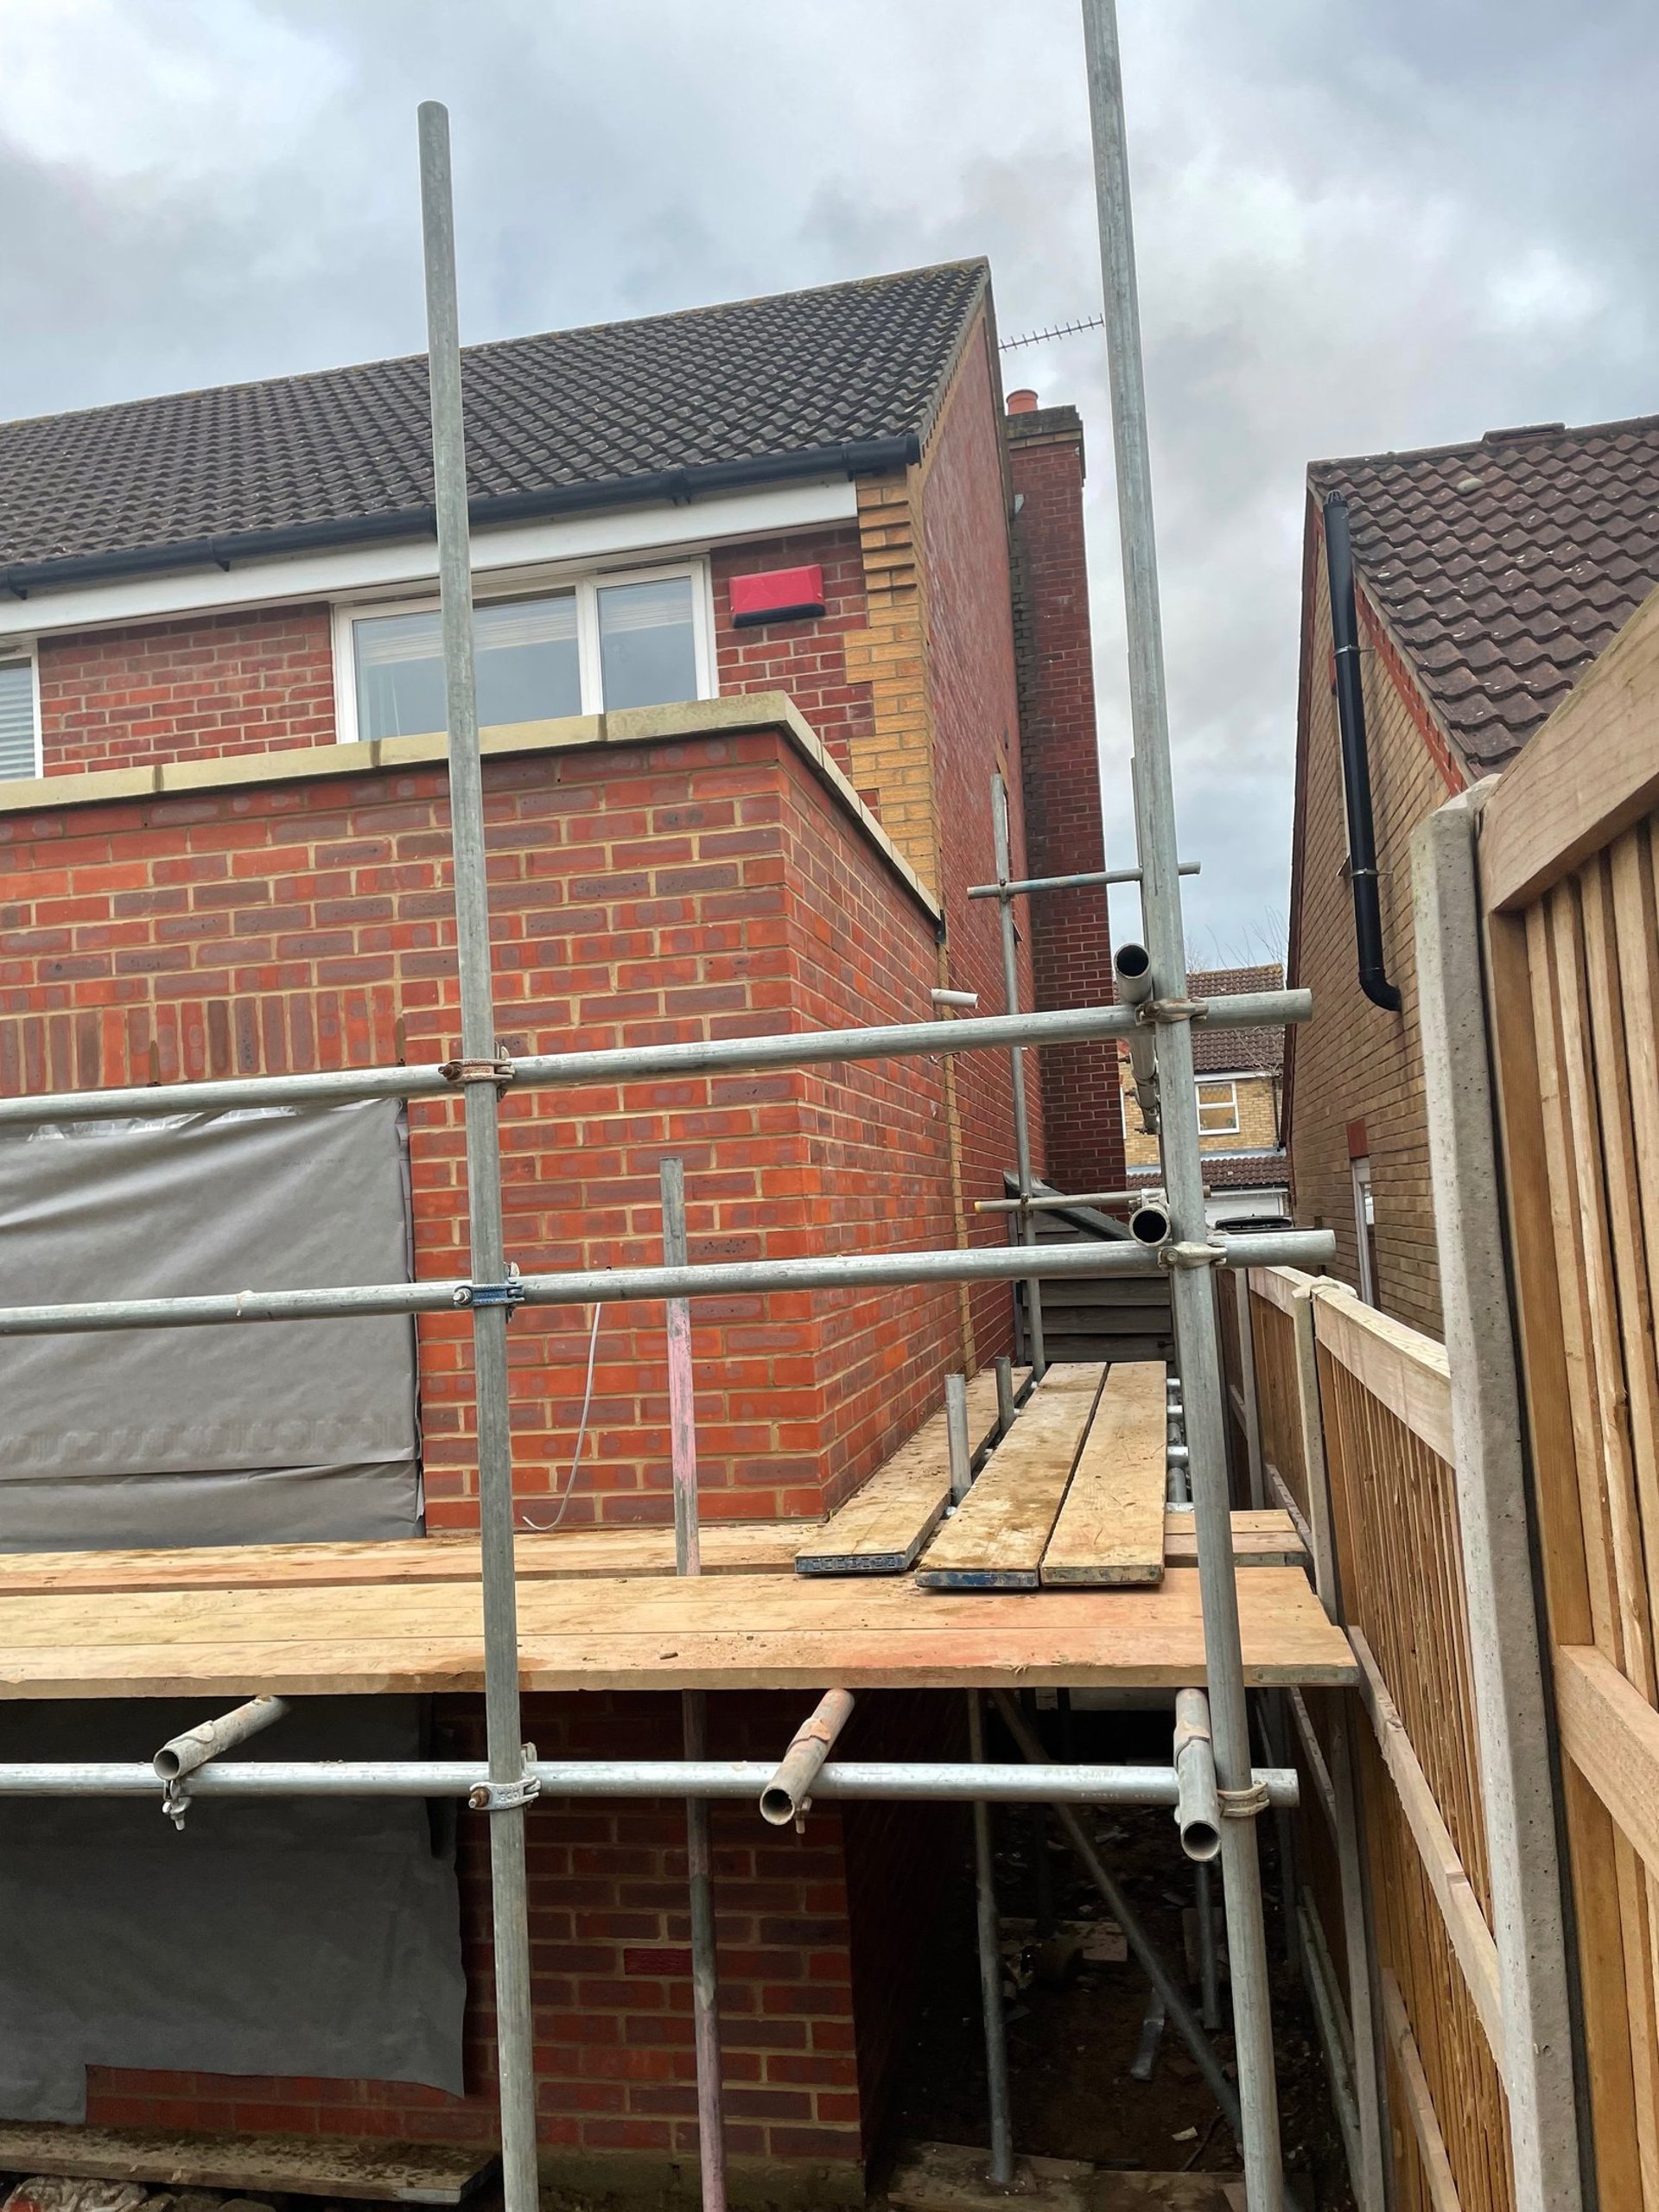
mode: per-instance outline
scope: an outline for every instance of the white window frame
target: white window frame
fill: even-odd
[[[696,698],[707,700],[717,696],[717,666],[711,581],[708,560],[697,558],[671,563],[531,577],[515,576],[511,583],[474,575],[474,602],[477,606],[575,594],[582,715],[603,712],[598,599],[601,589],[638,583],[689,578],[692,586]],[[334,602],[333,616],[336,742],[349,743],[359,741],[353,625],[363,620],[438,611],[442,603],[436,594],[428,592],[402,598],[342,599]]]
[[[1241,1127],[1237,1077],[1199,1077],[1195,1080],[1200,1137],[1237,1135]],[[1218,1091],[1225,1088],[1230,1095],[1231,1121],[1225,1127],[1206,1126],[1203,1118],[1206,1103],[1204,1095],[1206,1090]],[[1218,1110],[1221,1102],[1216,1101],[1211,1103]]]
[[[35,641],[32,639],[0,639],[0,667],[26,663],[31,671],[31,694],[34,734],[34,760],[32,778],[0,778],[3,783],[41,779],[43,775],[43,730],[39,653]]]

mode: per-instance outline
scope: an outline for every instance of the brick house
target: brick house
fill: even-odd
[[[1207,1192],[1206,1217],[1212,1227],[1254,1228],[1286,1224],[1289,1218],[1289,1175],[1282,1115],[1285,1027],[1211,1032],[1200,1023],[1192,1030],[1201,1150]],[[1124,1135],[1128,1188],[1150,1193],[1160,1188],[1157,1139],[1147,1130],[1138,1103],[1127,1048],[1120,1048],[1120,1109]],[[1188,971],[1188,995],[1198,999],[1282,989],[1283,969],[1276,963],[1237,969]]]
[[[991,874],[990,779],[1008,785],[1019,874],[1070,873],[1103,864],[1081,513],[1082,429],[1068,408],[1004,412],[988,270],[976,261],[664,318],[478,346],[465,359],[498,1014],[512,1049],[530,1052],[928,1019],[937,988],[1003,1001],[995,908],[964,893]],[[424,362],[410,359],[0,427],[0,1094],[443,1057],[457,1047]],[[684,1158],[693,1260],[1001,1238],[973,1201],[1001,1193],[1013,1146],[1007,1064],[986,1056],[524,1096],[502,1124],[508,1250],[526,1269],[630,1264],[658,1257],[658,1160]],[[857,2196],[911,1992],[909,1967],[938,1878],[938,1821],[898,1806],[821,1811],[804,1840],[715,1815],[731,2150],[740,2163],[814,2166],[829,2194]],[[681,1819],[673,1807],[543,1807],[532,1827],[532,1915],[543,2147],[564,2171],[664,2172],[695,2141]],[[855,1488],[938,1401],[944,1376],[1009,1347],[1008,1294],[995,1287],[746,1300],[697,1310],[699,1452],[705,1513],[731,1519],[820,1514]],[[588,1317],[553,1308],[518,1315],[512,1339],[516,1479],[527,1526],[557,1500],[570,1525],[661,1522],[670,1512],[660,1313],[611,1306],[598,1329],[588,1448],[569,1491]],[[465,2094],[404,2081],[89,2065],[89,2121],[486,2140],[494,2128],[483,1844],[463,1832],[458,1892],[467,1980]],[[422,1319],[413,1360],[425,1528],[462,1530],[476,1522],[469,1337],[461,1317]],[[1046,1055],[1033,1130],[1044,1173],[1099,1184],[1123,1172],[1109,1047]],[[465,1273],[465,1185],[459,1119],[448,1102],[407,1112],[409,1228],[416,1274]],[[1111,995],[1103,904],[1067,901],[1021,918],[1025,1004],[1097,1004]],[[675,1700],[620,1697],[533,1700],[525,1721],[543,1747],[672,1749]],[[799,1715],[763,1698],[713,1701],[714,1751],[782,1746]],[[891,1696],[859,1714],[866,1747],[918,1745],[920,1705]],[[482,1725],[472,1701],[452,1699],[434,1724],[466,1745]],[[59,1542],[105,1542],[94,1516]]]
[[[1288,980],[1314,992],[1315,1020],[1288,1038],[1284,1096],[1298,1226],[1329,1228],[1338,1240],[1335,1272],[1401,1320],[1438,1337],[1441,1329],[1411,925],[1410,838],[1416,825],[1449,796],[1507,766],[1659,580],[1659,417],[1567,429],[1559,423],[1491,432],[1472,444],[1318,463],[1310,467],[1305,549]],[[1397,1014],[1372,1004],[1357,983],[1321,502],[1334,491],[1348,501],[1356,575],[1355,593],[1387,973],[1402,1001]]]

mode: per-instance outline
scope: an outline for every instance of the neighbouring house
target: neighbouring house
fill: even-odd
[[[1192,1028],[1200,1145],[1206,1191],[1206,1218],[1211,1227],[1236,1230],[1281,1226],[1289,1224],[1290,1179],[1281,1111],[1286,1034],[1283,1027],[1211,1031],[1201,1022]],[[1127,1048],[1120,1048],[1120,1096],[1128,1189],[1153,1195],[1162,1188],[1157,1140],[1147,1129],[1138,1104]],[[1277,963],[1243,968],[1188,972],[1188,995],[1198,999],[1282,989],[1284,969]]]
[[[1492,432],[1471,444],[1317,463],[1308,471],[1288,981],[1313,991],[1314,1020],[1289,1034],[1284,1097],[1298,1225],[1331,1229],[1339,1247],[1333,1271],[1399,1319],[1438,1336],[1441,1329],[1411,925],[1410,837],[1416,825],[1448,797],[1506,767],[1659,581],[1659,417],[1569,429],[1557,423]],[[1331,493],[1344,499],[1351,526],[1364,728],[1375,827],[1382,951],[1399,1010],[1373,1003],[1358,983],[1323,503]]]
[[[509,1048],[529,1052],[931,1019],[937,988],[1004,998],[997,912],[965,893],[992,877],[991,779],[1007,785],[1020,876],[1102,868],[1077,418],[1068,407],[1004,409],[988,269],[971,261],[727,307],[474,347],[464,363],[498,1014]],[[33,1295],[68,1296],[466,1273],[465,1167],[453,1101],[245,1122],[166,1116],[178,1078],[448,1058],[458,1046],[424,360],[414,358],[0,425],[0,1094],[154,1084],[159,1114],[91,1141],[0,1141],[0,1230]],[[102,1338],[78,1369],[7,1348],[0,1370],[0,1546],[62,1548],[452,1532],[477,1525],[470,1338],[460,1315],[387,1325],[334,1350],[296,1325],[219,1340]],[[402,1827],[385,1847],[424,1885],[418,1974],[333,1885],[342,1856],[308,1857],[307,1920],[334,1901],[327,1945],[261,1923],[221,2009],[211,1942],[183,1981],[147,1951],[191,1909],[181,1853],[146,1871],[146,1911],[113,1915],[44,2056],[25,2031],[0,2081],[0,2117],[487,2140],[494,2128],[484,1843],[465,1830],[456,1870]],[[988,1055],[539,1093],[511,1102],[502,1126],[508,1250],[528,1271],[659,1257],[658,1160],[684,1158],[693,1260],[993,1240],[1014,1141],[1007,1058]],[[940,1848],[935,1816],[899,1806],[818,1808],[809,1837],[754,1835],[716,1814],[729,2145],[737,2158],[817,2170],[821,2192],[855,2199],[905,2020]],[[646,1803],[537,1813],[531,1873],[541,2133],[563,2172],[664,2171],[695,2142],[688,1972],[677,1810]],[[944,1376],[1010,1347],[1009,1295],[995,1287],[741,1300],[696,1310],[703,1510],[727,1519],[812,1516],[846,1497],[938,1402]],[[525,1525],[663,1522],[671,1511],[660,1312],[522,1312],[512,1332],[516,1473]],[[1044,1055],[1031,1115],[1039,1172],[1074,1188],[1122,1180],[1115,1051],[1103,1044]],[[1113,995],[1103,897],[1067,893],[1020,916],[1024,1004],[1100,1004]],[[677,1700],[620,1694],[531,1700],[525,1724],[543,1749],[677,1750]],[[711,1701],[715,1751],[780,1748],[799,1716],[764,1698]],[[474,1744],[480,1708],[460,1697],[375,1723]],[[331,2050],[289,2030],[296,2008],[326,2013],[332,1975],[351,1989],[351,2029]],[[858,1716],[866,1745],[914,1745],[920,1703],[887,1697]],[[0,1977],[0,2016],[28,2021],[58,1999],[44,1937],[33,1984]],[[105,1967],[170,2013],[95,2027]],[[83,1740],[124,1758],[154,1720],[92,1706]],[[94,1440],[62,1435],[66,1390],[120,1410]],[[32,1882],[68,1863],[57,1830],[40,1834]],[[581,1471],[571,1477],[590,1341],[594,1388]],[[88,1217],[120,1222],[114,1247],[79,1238]]]

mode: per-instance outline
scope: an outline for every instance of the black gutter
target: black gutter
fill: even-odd
[[[1398,1013],[1402,1004],[1400,990],[1388,979],[1382,927],[1372,799],[1367,749],[1360,653],[1357,638],[1353,562],[1347,504],[1342,493],[1333,491],[1324,497],[1323,513],[1334,652],[1338,711],[1349,847],[1348,861],[1354,907],[1359,984],[1368,999],[1384,1010]]]
[[[918,461],[921,441],[914,432],[866,440],[505,494],[480,495],[469,501],[469,518],[475,530],[543,519],[567,513],[665,501],[680,505],[722,491],[812,477],[874,474]],[[228,569],[238,562],[267,560],[315,551],[435,535],[435,510],[429,505],[380,515],[345,517],[264,531],[245,531],[104,553],[15,563],[0,569],[0,589],[25,599],[31,589],[86,584],[209,565]]]

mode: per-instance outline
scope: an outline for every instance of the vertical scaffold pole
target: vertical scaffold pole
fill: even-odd
[[[1011,898],[1006,888],[1012,877],[1011,834],[1007,793],[1000,773],[992,778],[995,874],[998,886],[1007,1014],[1020,1013],[1016,932]],[[1020,1197],[1028,1201],[1033,1192],[1023,1048],[1016,1044],[1010,1052],[1016,1163]],[[1040,1281],[1031,1278],[1025,1284],[1030,1358],[1033,1382],[1041,1380],[1046,1370]],[[1020,1241],[1029,1246],[1038,1240],[1034,1217],[1028,1206],[1019,1216]]]
[[[1014,2175],[1006,2027],[1002,2005],[1002,1980],[990,1806],[984,1799],[976,1799],[972,1809],[976,1878],[976,1929],[986,2056],[990,2149],[988,2179],[993,2188],[1009,2189]],[[986,1759],[981,1692],[970,1688],[966,1694],[970,1759],[978,1764]]]
[[[495,1033],[480,750],[474,683],[470,553],[448,110],[430,101],[418,108],[420,164],[435,492],[448,739],[448,765],[472,1279],[476,1286],[502,1287],[501,1299],[475,1298],[472,1308],[480,1527],[487,1756],[495,1802],[489,1816],[496,2012],[505,2212],[536,2212],[538,2202],[533,2033],[527,1915],[524,1752],[520,1714],[506,1335],[509,1312],[500,1184]]]
[[[707,1801],[690,1797],[686,1802],[688,1878],[692,1959],[694,2043],[696,2077],[702,2212],[725,2212],[727,2200],[718,1986],[717,1938],[714,1909],[709,1809]],[[668,1378],[677,1574],[696,1576],[701,1571],[694,1383],[689,1300],[667,1300]],[[664,1158],[659,1164],[664,1265],[687,1265],[689,1248],[683,1161]],[[690,1761],[707,1758],[707,1694],[701,1689],[685,1689],[681,1693],[683,1751]]]
[[[1268,1975],[1255,1821],[1250,1751],[1233,1562],[1212,1266],[1204,1263],[1207,1243],[1191,1025],[1179,1013],[1187,992],[1144,388],[1115,0],[1083,0],[1126,608],[1136,823],[1145,938],[1151,958],[1154,1002],[1171,1002],[1173,1019],[1155,1022],[1161,1160],[1176,1262],[1170,1271],[1205,1628],[1206,1671],[1217,1782],[1223,1804],[1222,1859],[1248,2202],[1252,2212],[1281,2212],[1282,2190]]]

